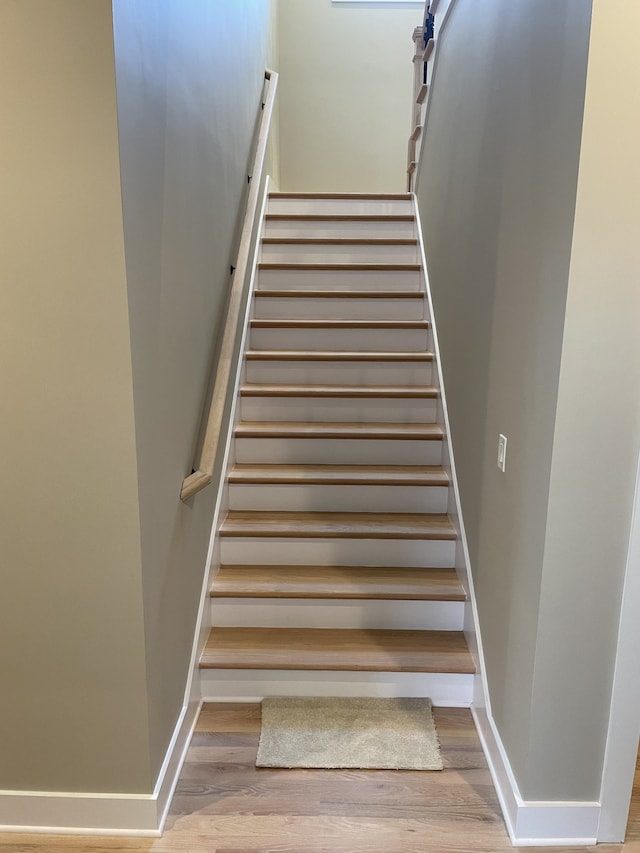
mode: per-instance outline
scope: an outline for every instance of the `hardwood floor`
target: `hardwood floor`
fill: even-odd
[[[629,815],[626,838],[627,842],[633,842],[638,844],[638,850],[640,850],[640,749],[638,754],[633,786],[631,805]]]
[[[153,853],[329,853],[496,853],[513,850],[504,828],[498,803],[469,712],[461,709],[434,709],[446,769],[442,772],[267,770],[254,767],[260,726],[260,705],[204,705],[176,792],[162,839],[110,838],[0,834],[0,853],[70,853],[76,851],[99,853],[146,851]],[[598,853],[640,853],[640,822],[640,809],[636,803],[627,844],[597,846]],[[597,848],[552,848],[561,853],[583,853]],[[526,853],[547,853],[551,848],[516,848]]]

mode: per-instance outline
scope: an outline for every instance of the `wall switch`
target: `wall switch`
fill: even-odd
[[[507,438],[502,434],[499,435],[498,445],[497,466],[503,472],[505,472],[506,462]]]

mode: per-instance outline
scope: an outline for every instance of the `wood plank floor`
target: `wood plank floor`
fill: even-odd
[[[638,754],[633,786],[632,797],[626,836],[627,842],[633,842],[637,843],[640,852],[640,749]]]
[[[512,848],[502,822],[499,806],[469,712],[461,709],[434,709],[446,769],[440,773],[429,772],[272,770],[254,768],[260,725],[259,705],[205,705],[176,791],[164,836],[159,839],[111,838],[0,834],[0,853],[104,853],[146,851],[153,853],[317,853],[500,853],[516,849],[526,853],[548,853],[550,848]],[[640,843],[629,842],[623,845],[602,845],[590,848],[552,848],[559,853],[639,853]]]

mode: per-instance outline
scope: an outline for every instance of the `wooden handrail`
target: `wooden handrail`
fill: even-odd
[[[238,324],[249,267],[253,229],[260,195],[260,189],[277,86],[278,74],[268,69],[264,72],[267,84],[258,136],[245,217],[243,224],[220,352],[216,368],[217,372],[206,424],[199,462],[193,473],[184,479],[181,490],[180,499],[185,502],[212,482],[224,412],[230,381],[234,354],[238,332]]]

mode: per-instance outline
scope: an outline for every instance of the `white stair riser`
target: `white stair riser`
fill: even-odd
[[[274,328],[252,328],[250,332],[250,348],[255,349],[274,349],[327,351],[403,351],[416,352],[427,351],[429,344],[428,329],[412,329],[328,328],[288,328],[276,327]]]
[[[257,295],[254,304],[254,314],[256,318],[298,319],[302,318],[333,319],[373,319],[380,320],[425,319],[425,298],[361,298],[333,298],[326,297],[318,298],[304,297],[300,298],[290,297],[261,297]]]
[[[436,399],[349,398],[299,397],[286,398],[272,397],[241,397],[241,419],[245,421],[340,422],[366,423],[371,422],[398,423],[433,423],[436,415]]]
[[[352,270],[348,271],[330,270],[259,270],[256,288],[273,290],[296,289],[361,290],[380,290],[423,291],[419,271]]]
[[[411,200],[353,199],[319,198],[310,199],[270,198],[268,202],[267,212],[290,215],[307,214],[325,215],[329,214],[348,215],[374,215],[413,214],[412,204]]]
[[[428,385],[432,384],[433,368],[432,362],[387,362],[365,361],[293,361],[252,360],[246,362],[246,381],[252,383],[279,384],[343,384],[368,386],[375,385]]]
[[[346,512],[356,510],[363,512],[408,512],[447,513],[448,486],[382,486],[378,485],[278,484],[233,484],[229,485],[229,509],[236,510]]]
[[[473,675],[452,673],[410,673],[351,671],[269,670],[245,670],[205,669],[200,671],[201,691],[203,701],[259,701],[267,696],[337,696],[390,698],[395,697],[429,697],[435,706],[446,707],[469,707],[473,698]]]
[[[417,245],[389,245],[378,243],[370,243],[362,245],[347,244],[343,245],[307,244],[280,244],[262,243],[259,261],[263,263],[294,264],[303,263],[326,264],[416,264],[419,258]]]
[[[385,464],[406,465],[414,464],[437,465],[441,463],[442,455],[442,442],[437,440],[411,440],[319,438],[254,438],[236,438],[235,443],[236,461],[240,463],[288,464],[380,464],[383,459]]]
[[[423,630],[462,631],[464,621],[464,602],[400,600],[342,600],[214,598],[211,607],[212,623],[213,627],[288,627],[403,630]]]
[[[413,238],[417,236],[415,222],[400,220],[370,221],[349,221],[297,220],[293,218],[288,220],[266,220],[263,232],[265,237],[288,238],[355,238],[359,239],[378,238]]]
[[[454,564],[455,542],[447,540],[365,539],[327,538],[294,538],[290,539],[271,537],[221,537],[221,563],[228,565],[341,565],[451,568]]]

